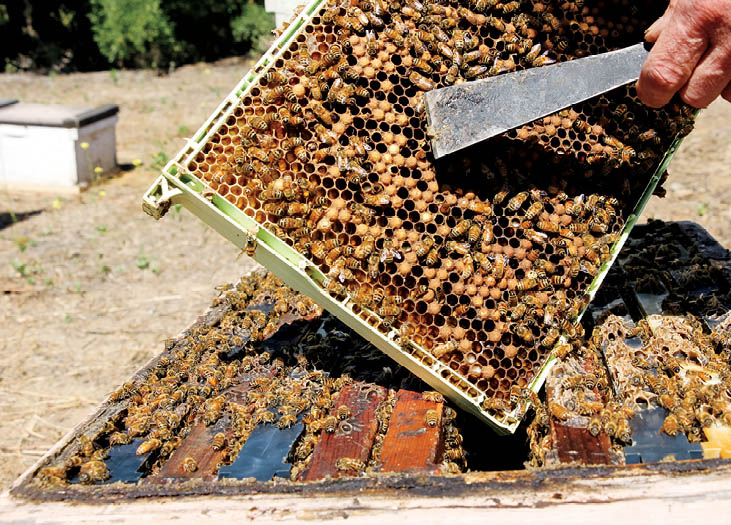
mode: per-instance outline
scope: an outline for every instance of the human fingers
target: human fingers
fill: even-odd
[[[730,82],[722,92],[721,95],[726,101],[731,102],[731,84]]]
[[[671,1],[663,15],[661,16],[652,24],[645,30],[644,36],[644,40],[651,43],[655,42],[661,33],[665,23],[669,19],[669,14],[676,2],[675,0]]]
[[[644,40],[648,42],[655,42],[661,33],[664,22],[664,16],[661,16],[652,24],[647,29],[644,34]]]
[[[687,82],[678,93],[683,101],[697,108],[704,108],[726,89],[731,81],[731,52],[722,45],[717,45],[710,48],[696,66]]]
[[[662,23],[662,29],[642,69],[637,85],[637,92],[640,99],[647,105],[651,107],[660,107],[666,104],[671,98],[688,80],[693,70],[705,51],[709,41],[705,33],[692,18],[692,14],[687,13],[683,8],[677,6],[663,16],[669,18]]]

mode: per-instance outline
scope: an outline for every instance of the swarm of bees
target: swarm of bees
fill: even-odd
[[[220,127],[186,169],[310,260],[327,276],[322,285],[331,296],[348,301],[352,311],[383,332],[400,331],[402,348],[427,364],[437,359],[448,366],[442,376],[469,395],[497,408],[488,412],[504,422],[520,416],[511,400],[510,388],[530,383],[562,333],[578,336],[581,328],[573,322],[586,303],[585,291],[608,258],[618,233],[669,145],[692,128],[693,112],[677,102],[655,111],[638,102],[633,86],[625,87],[538,121],[439,163],[432,159],[422,92],[443,86],[567,60],[636,43],[643,28],[660,15],[663,7],[651,2],[534,2],[387,0],[328,0]]]
[[[405,371],[391,369],[389,359],[373,347],[326,314],[309,299],[284,285],[270,274],[257,272],[241,279],[236,286],[222,286],[211,311],[216,316],[207,323],[198,323],[175,339],[166,340],[164,353],[145,371],[110,394],[108,404],[121,408],[93,434],[80,436],[55,463],[40,470],[37,479],[45,486],[61,486],[78,481],[83,484],[102,483],[111,476],[105,462],[110,448],[135,443],[131,453],[148,457],[145,463],[146,475],[154,475],[180,446],[194,425],[205,425],[210,434],[210,447],[223,455],[218,467],[231,464],[238,456],[251,433],[259,425],[271,425],[283,429],[302,421],[304,430],[292,452],[291,480],[296,480],[307,467],[320,436],[352,426],[350,408],[335,403],[340,389],[357,382],[350,375],[357,377],[364,396],[368,396],[375,380],[389,388],[388,399],[378,409],[379,435],[367,465],[347,474],[354,475],[379,466],[380,450],[395,401],[395,390],[401,387],[420,388],[419,381]],[[277,337],[286,339],[284,344],[267,340],[279,329],[282,315],[298,314],[310,324]],[[194,457],[181,458],[181,469],[188,474],[198,472],[199,464]],[[444,400],[435,392],[427,392],[427,399]]]

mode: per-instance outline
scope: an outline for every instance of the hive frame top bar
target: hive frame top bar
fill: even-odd
[[[338,317],[387,354],[464,409],[474,414],[501,434],[514,433],[527,404],[527,400],[500,421],[480,406],[486,395],[476,390],[463,376],[432,356],[429,351],[411,342],[405,345],[396,330],[383,334],[353,312],[353,302],[347,295],[342,301],[332,297],[321,287],[326,277],[314,264],[209,187],[186,168],[231,114],[233,110],[301,32],[322,5],[322,0],[313,0],[299,14],[252,69],[224,100],[178,155],[165,166],[161,175],[143,196],[143,210],[158,219],[174,204],[183,205],[237,246],[248,251],[255,245],[254,258],[299,292],[304,293]],[[596,277],[587,290],[587,294],[592,298],[626,239],[630,230],[655,187],[680,142],[679,138],[669,149],[649,182],[645,191],[611,250],[611,259],[602,265]],[[549,356],[527,387],[536,392],[540,389],[555,359]],[[454,386],[463,383],[463,390]]]

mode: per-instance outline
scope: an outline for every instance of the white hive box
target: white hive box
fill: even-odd
[[[280,28],[283,23],[291,19],[297,7],[306,3],[305,0],[265,0],[264,5],[267,12],[275,13],[275,27]]]
[[[119,106],[108,104],[94,108],[66,105],[15,103],[11,101],[0,101],[0,186],[9,189],[27,189],[31,190],[54,189],[77,190],[87,185],[97,176],[93,169],[100,166],[104,172],[116,167],[116,145],[115,128]],[[89,145],[86,149],[81,147],[82,142]]]

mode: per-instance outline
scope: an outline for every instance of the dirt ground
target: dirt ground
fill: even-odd
[[[217,63],[186,66],[165,77],[149,71],[105,72],[52,76],[25,74],[0,74],[0,98],[18,98],[25,102],[87,104],[115,103],[121,107],[117,129],[117,154],[120,165],[141,161],[143,165],[99,182],[78,196],[12,193],[0,186],[0,465],[0,490],[6,486],[105,398],[114,388],[161,350],[161,343],[191,323],[216,293],[216,285],[234,281],[256,264],[189,213],[173,211],[157,223],[141,211],[141,196],[156,176],[155,160],[174,156],[252,64],[245,59],[232,59]],[[701,115],[696,129],[686,140],[669,169],[666,199],[653,198],[643,216],[672,220],[692,220],[702,225],[723,244],[731,247],[731,104],[718,101]]]

